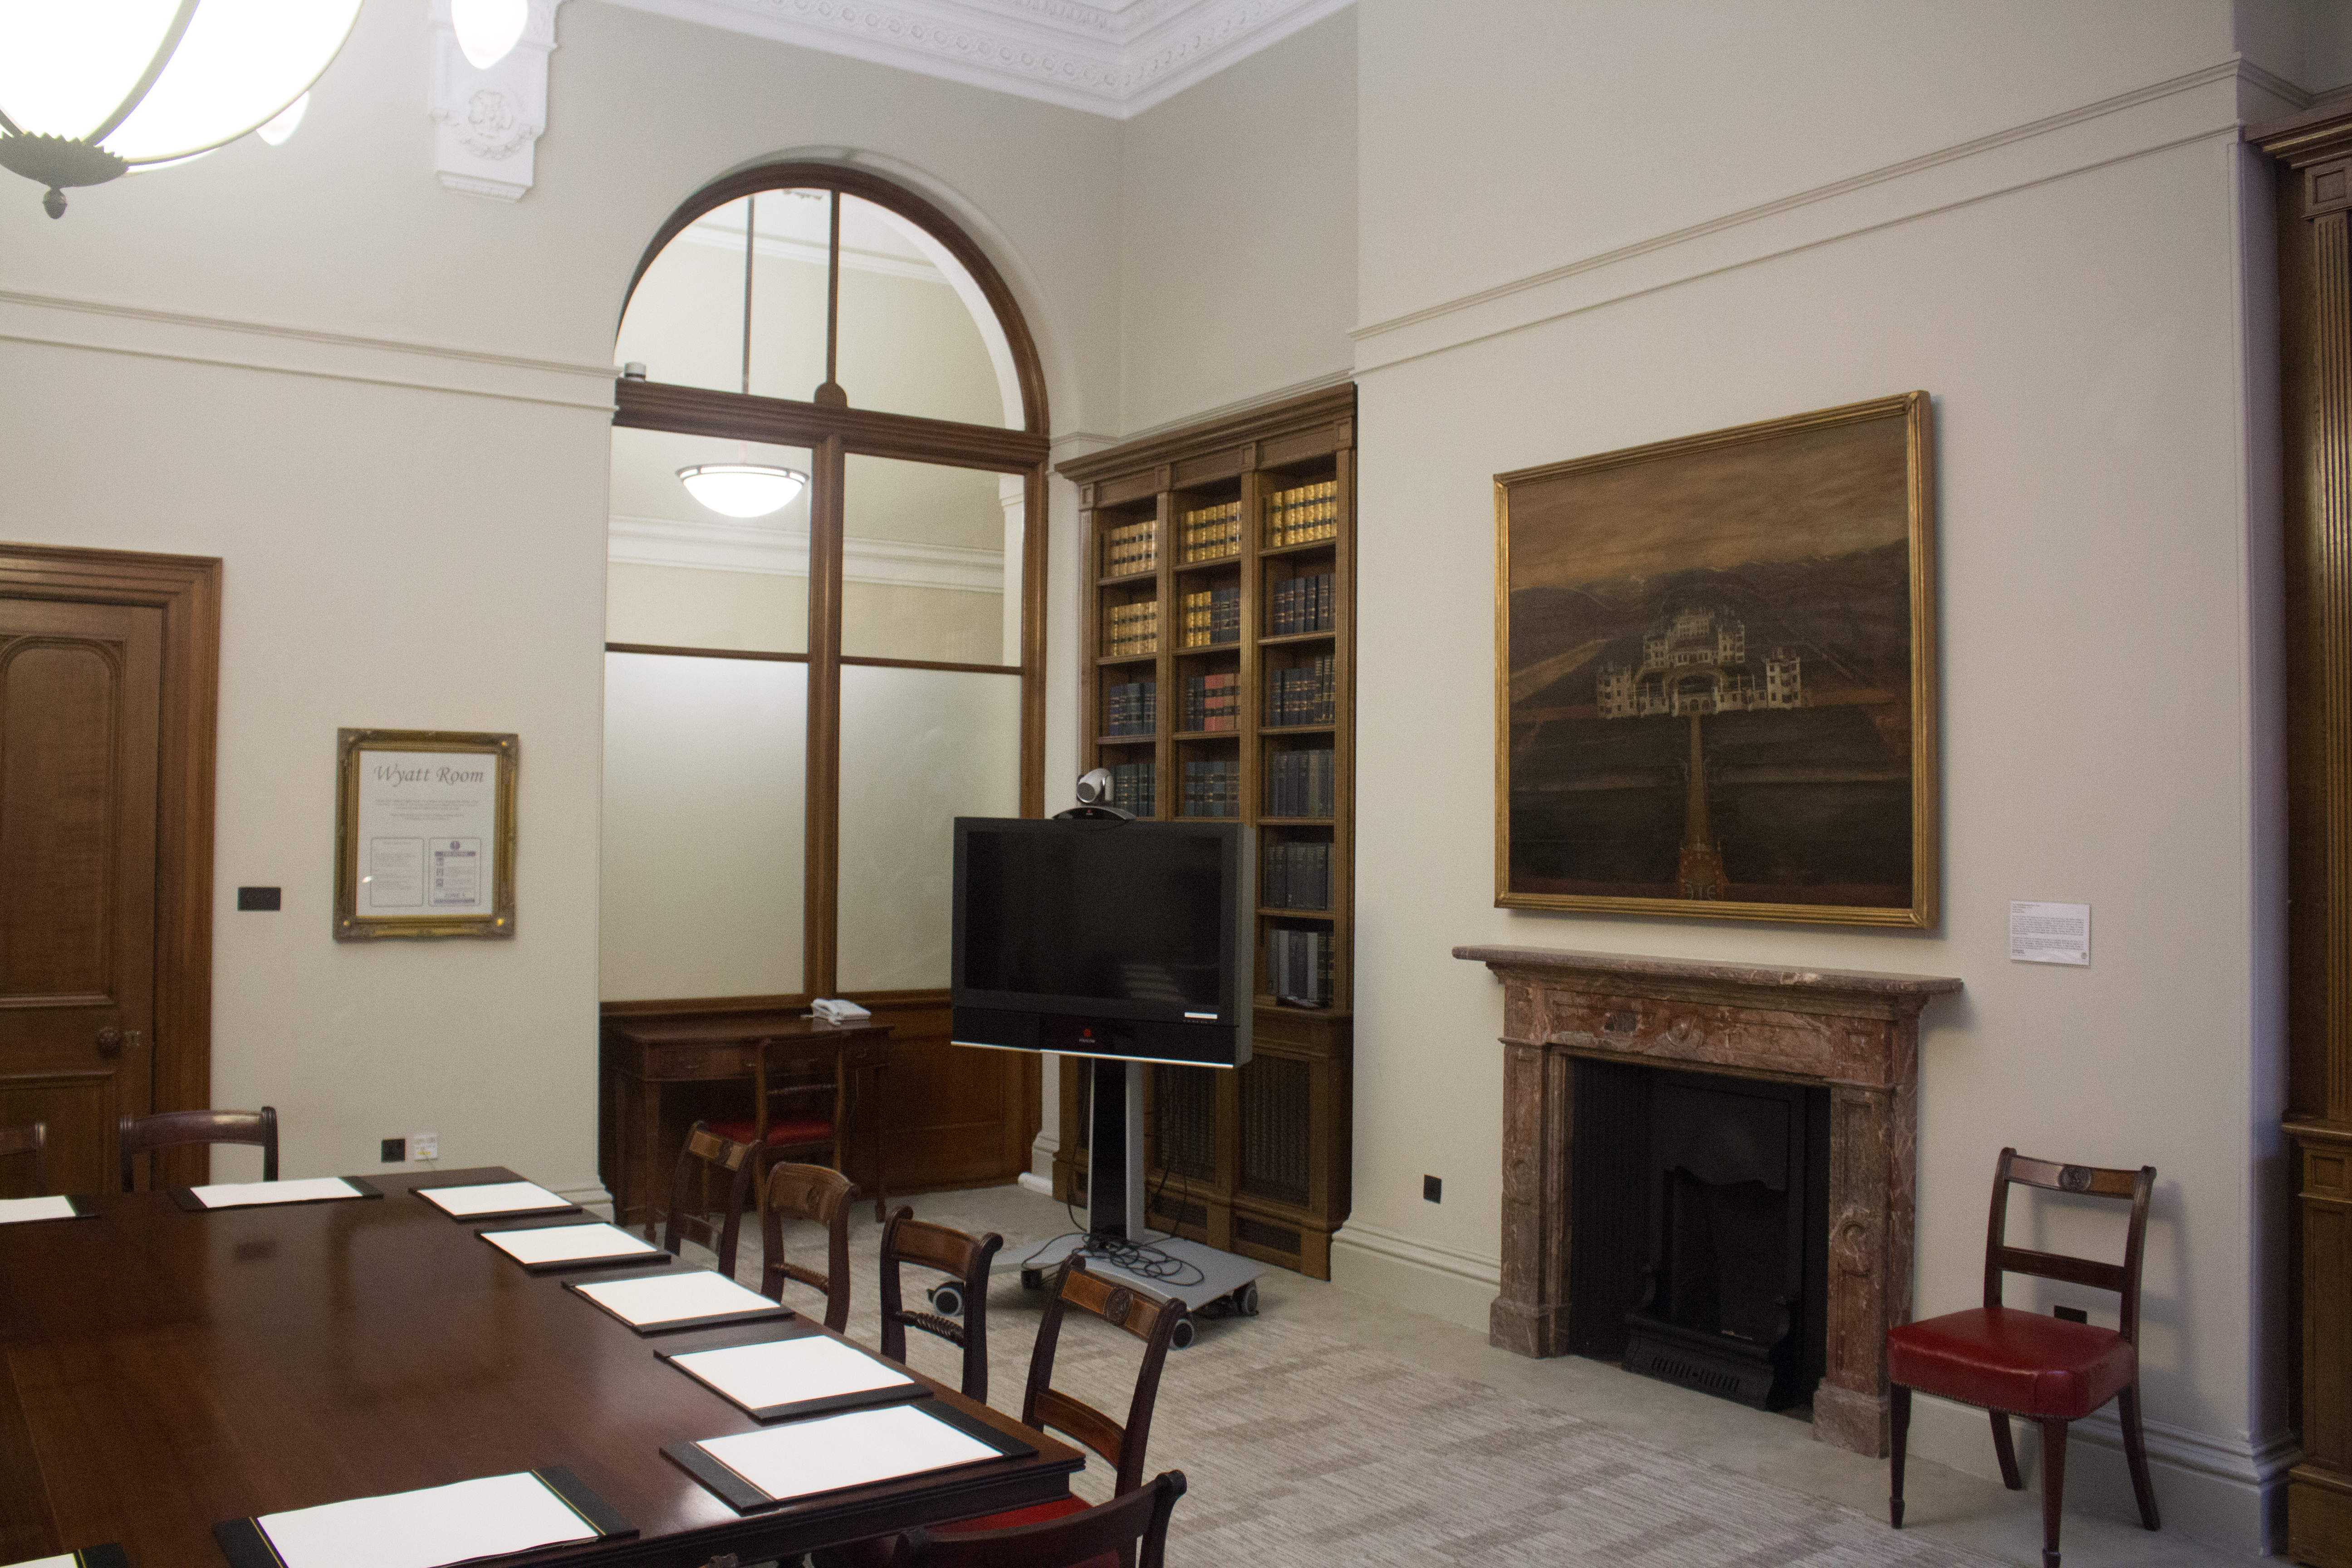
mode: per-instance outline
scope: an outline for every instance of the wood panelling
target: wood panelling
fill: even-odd
[[[2352,117],[2341,111],[2305,114],[2254,137],[2276,163],[2286,579],[2289,957],[2287,1133],[2295,1150],[2297,1223],[2290,1232],[2289,1286],[2298,1322],[2291,1416],[2300,1427],[2303,1459],[2287,1477],[2288,1552],[2317,1568],[2352,1568]]]

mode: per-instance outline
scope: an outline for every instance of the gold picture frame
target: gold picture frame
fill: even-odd
[[[520,740],[514,733],[339,729],[334,922],[335,940],[511,938],[515,931],[516,779]]]
[[[1497,475],[1496,906],[1507,908],[1926,929],[1937,923],[1940,862],[1930,398],[1916,392]]]

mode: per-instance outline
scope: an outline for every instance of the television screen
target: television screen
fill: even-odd
[[[1239,824],[965,818],[957,819],[952,976],[955,1037],[963,1043],[1186,1061],[1246,1060],[1250,994],[1251,870],[1247,833]]]

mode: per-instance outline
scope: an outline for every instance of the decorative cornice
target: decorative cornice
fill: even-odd
[[[1139,0],[1126,5],[1089,5],[1081,0],[610,0],[611,4],[938,77],[1118,119],[1130,118],[1223,68],[1345,7],[1353,0]]]
[[[809,573],[809,536],[805,530],[764,526],[757,523],[675,520],[616,515],[610,519],[608,559],[617,563],[804,576]],[[1002,593],[1005,583],[1003,552],[851,536],[844,540],[843,574],[845,581],[924,588]]]

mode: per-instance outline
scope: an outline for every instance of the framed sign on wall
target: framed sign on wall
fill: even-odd
[[[514,934],[515,789],[519,743],[515,734],[343,729],[339,731],[334,933],[337,941],[458,937],[509,938]]]
[[[1937,924],[1938,852],[1930,398],[1917,392],[1497,476],[1496,904],[1505,907],[1926,928]]]

